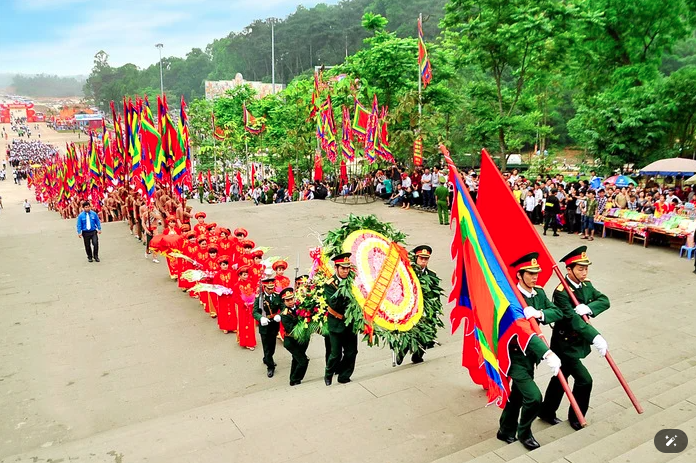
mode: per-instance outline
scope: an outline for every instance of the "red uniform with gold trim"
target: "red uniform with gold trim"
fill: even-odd
[[[166,257],[169,274],[171,279],[178,279],[180,274],[180,259],[167,256]],[[168,235],[181,235],[181,229],[177,227],[173,227],[169,225],[163,229],[163,234]]]
[[[222,295],[218,296],[218,301],[217,318],[219,329],[224,331],[233,332],[237,332],[237,320],[236,305],[234,299],[234,294],[230,295]],[[235,288],[237,280],[236,272],[229,270],[220,270],[213,279],[213,283],[236,291],[240,291]]]
[[[197,260],[198,250],[198,244],[194,241],[195,242],[186,241],[183,247],[182,252],[183,254],[192,259]],[[194,282],[190,282],[182,278],[179,278],[178,287],[184,290],[188,290],[196,284]],[[187,270],[190,270],[195,268],[194,264],[186,260],[182,260],[180,267],[180,274]]]
[[[205,312],[209,313],[211,317],[217,316],[218,296],[216,293],[206,292],[201,292],[200,299],[205,309]],[[214,275],[212,277],[208,277],[201,281],[207,283],[213,283],[215,276],[220,269],[217,257],[213,258],[209,256],[205,262],[205,270],[209,273]]]
[[[234,264],[233,247],[232,241],[228,238],[219,238],[217,242],[218,249],[221,254],[226,255],[230,257],[230,264]]]
[[[255,348],[256,344],[256,322],[253,316],[253,304],[257,288],[248,281],[238,285],[238,292],[234,294],[235,304],[237,309],[238,321],[237,341],[241,347],[250,348]]]
[[[205,236],[207,232],[207,225],[204,221],[204,223],[198,223],[193,227],[193,231],[195,232],[197,237]]]

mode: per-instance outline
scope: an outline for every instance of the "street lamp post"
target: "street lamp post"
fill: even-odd
[[[161,94],[162,98],[164,96],[163,87],[163,78],[162,57],[162,51],[163,45],[162,43],[158,43],[155,45],[157,49],[158,47],[159,53],[160,74],[160,80]]]

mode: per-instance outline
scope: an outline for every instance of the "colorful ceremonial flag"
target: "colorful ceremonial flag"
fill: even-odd
[[[419,134],[414,141],[413,146],[413,160],[414,166],[423,166],[423,141],[421,136]]]
[[[342,138],[341,151],[344,158],[349,161],[353,161],[355,157],[355,147],[353,141],[353,133],[350,116],[349,109],[343,105],[342,110],[343,115],[342,122]]]
[[[260,124],[254,116],[248,111],[246,107],[246,102],[243,105],[243,121],[245,129],[250,133],[254,135],[258,135],[264,130],[265,126],[264,124]]]
[[[98,154],[96,143],[94,139],[94,135],[92,131],[90,131],[89,148],[89,160],[90,182],[90,188],[95,189],[100,189],[102,181],[102,174],[101,161]]]
[[[226,196],[229,196],[230,195],[231,185],[229,177],[229,175],[226,171],[225,176],[225,192]]]
[[[142,109],[140,122],[141,128],[141,137],[144,153],[151,158],[153,169],[153,173],[161,180],[164,167],[166,163],[165,154],[162,148],[161,136],[154,123],[154,118],[146,95]]]
[[[387,162],[394,163],[395,160],[389,146],[388,136],[387,119],[388,108],[382,107],[381,114],[377,122],[377,131],[375,152]]]
[[[256,177],[255,166],[253,162],[251,165],[251,188],[254,188],[255,186]]]
[[[480,180],[478,189],[477,206],[482,220],[503,261],[508,269],[511,277],[515,278],[514,271],[508,268],[510,264],[526,254],[533,252],[539,252],[538,262],[542,269],[538,276],[537,285],[544,286],[552,276],[552,269],[555,263],[539,234],[533,226],[520,204],[516,201],[508,184],[502,176],[486,149],[482,150]],[[515,240],[510,240],[510,230],[514,230]]]
[[[368,125],[371,113],[363,106],[360,103],[357,98],[355,98],[353,119],[352,130],[354,134],[359,140],[364,142],[367,133]]]
[[[212,126],[213,137],[217,140],[219,141],[223,141],[227,139],[227,136],[224,129],[223,128],[216,125],[215,116],[213,112],[211,112]]]
[[[309,117],[307,120],[308,121],[316,116],[319,109],[316,104],[320,97],[320,87],[319,80],[320,78],[318,72],[314,72],[314,88],[312,93],[311,102],[311,109]]]
[[[365,141],[365,147],[364,152],[365,156],[369,161],[371,163],[375,161],[376,156],[376,152],[375,150],[377,142],[378,130],[379,123],[378,118],[378,106],[377,97],[375,93],[373,100],[372,112],[371,112],[368,120]]]
[[[520,299],[503,263],[498,255],[494,244],[488,235],[474,203],[447,150],[441,145],[455,188],[452,220],[455,231],[451,252],[455,267],[453,275],[453,289],[449,299],[457,302],[450,315],[453,333],[464,321],[463,364],[468,370],[473,381],[487,390],[489,404],[495,403],[502,408],[506,404],[509,394],[509,385],[507,374],[510,364],[508,345],[516,335],[520,345],[524,350],[534,333],[529,321],[525,319]]]
[[[190,136],[188,120],[186,109],[186,104],[183,95],[182,95],[180,103],[180,116],[177,128],[177,133],[179,137],[179,142],[185,158],[185,172],[181,183],[185,184],[190,190],[192,187],[192,182],[191,173],[193,169],[190,148]]]
[[[288,194],[292,199],[292,195],[295,188],[295,182],[293,169],[291,164],[288,164]]]
[[[180,194],[181,186],[184,182],[186,175],[189,171],[187,163],[187,149],[185,136],[183,132],[183,124],[181,117],[177,126],[175,126],[168,113],[168,105],[164,97],[162,103],[165,121],[168,144],[170,152],[170,159],[173,161],[171,173],[172,181],[177,187],[176,192]],[[185,111],[180,114],[185,116]]]
[[[104,164],[104,174],[113,185],[118,185],[118,180],[115,174],[114,157],[112,153],[113,151],[110,134],[106,128],[105,122],[102,118],[103,140]]]
[[[209,191],[213,191],[211,176],[211,172],[210,169],[208,169],[207,174],[207,179],[208,187]]]
[[[423,84],[423,88],[425,89],[432,79],[432,70],[424,40],[424,37],[422,27],[422,21],[420,17],[418,20],[418,59],[420,74]]]

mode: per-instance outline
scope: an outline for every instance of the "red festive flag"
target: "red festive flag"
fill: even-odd
[[[243,183],[242,178],[241,171],[237,171],[237,182],[240,195],[243,195]]]
[[[423,162],[423,141],[420,135],[414,140],[413,147],[413,160],[414,166],[422,166]]]
[[[544,286],[552,275],[552,270],[555,262],[538,233],[529,220],[521,206],[517,203],[509,186],[485,149],[482,150],[480,179],[476,204],[483,222],[493,242],[512,277],[515,278],[514,271],[509,267],[512,262],[525,255],[532,252],[539,252],[538,262],[542,269],[537,281],[537,285]],[[510,239],[510,230],[514,230],[514,239]]]
[[[209,169],[207,172],[207,177],[208,187],[211,192],[213,188],[212,187],[211,173]]]
[[[253,163],[251,165],[251,187],[254,188],[255,186],[255,175],[256,175],[255,171],[255,167]]]
[[[229,175],[226,171],[225,176],[225,190],[226,196],[230,196],[231,184],[229,177]]]
[[[291,164],[288,164],[288,192],[291,198],[295,187],[295,182],[293,169]]]
[[[340,186],[346,185],[348,183],[347,166],[345,162],[345,160],[341,160],[340,171]]]
[[[321,151],[317,150],[315,155],[314,172],[314,181],[321,181],[323,178],[323,171]]]

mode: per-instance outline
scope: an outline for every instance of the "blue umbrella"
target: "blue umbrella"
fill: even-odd
[[[619,176],[614,176],[607,178],[604,182],[604,184],[608,184],[620,187],[627,187],[633,185],[637,185],[635,181],[628,177],[623,175],[617,175]]]

